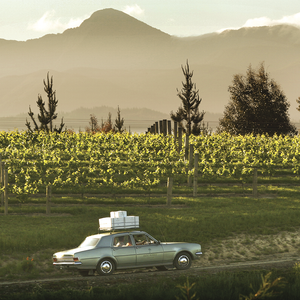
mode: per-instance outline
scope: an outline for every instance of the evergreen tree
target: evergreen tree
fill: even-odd
[[[280,90],[280,86],[272,79],[269,78],[269,74],[265,70],[264,65],[262,62],[256,71],[249,65],[246,76],[239,74],[234,74],[233,83],[228,89],[231,95],[229,104],[225,107],[224,116],[220,121],[218,131],[225,131],[234,134],[268,134],[271,136],[275,134],[296,134],[296,128],[290,122],[288,112],[289,104],[284,93]]]
[[[59,129],[53,128],[53,122],[57,117],[57,113],[55,113],[57,107],[58,101],[56,98],[56,91],[53,90],[53,76],[51,76],[51,81],[49,78],[49,72],[47,75],[47,82],[43,79],[44,87],[44,91],[46,92],[48,100],[48,110],[46,109],[45,104],[40,94],[38,94],[38,98],[37,105],[39,109],[40,113],[38,115],[38,121],[41,123],[38,125],[34,117],[34,114],[29,106],[29,112],[28,114],[31,118],[34,124],[34,129],[31,128],[31,124],[26,120],[26,124],[25,124],[30,132],[36,131],[43,130],[47,132],[56,132],[60,133],[65,125],[62,118]]]
[[[204,111],[200,112],[199,110],[199,106],[202,100],[199,97],[199,90],[196,89],[196,85],[192,81],[193,72],[190,72],[189,67],[188,60],[185,67],[181,66],[185,78],[185,82],[181,82],[183,86],[180,92],[177,88],[178,96],[182,100],[182,105],[178,109],[176,113],[171,112],[171,119],[178,122],[179,124],[185,131],[188,135],[192,134],[199,135],[201,131],[201,123],[204,117]]]
[[[116,132],[120,132],[120,133],[124,132],[123,126],[124,124],[124,118],[121,118],[119,106],[118,105],[117,115],[117,119],[116,117],[115,124]]]

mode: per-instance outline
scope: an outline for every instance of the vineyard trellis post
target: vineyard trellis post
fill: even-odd
[[[51,212],[51,185],[47,185],[46,188],[46,213],[48,216]]]
[[[4,197],[4,214],[7,215],[8,213],[8,170],[6,169],[4,169]]]
[[[163,135],[166,136],[167,134],[167,119],[163,119]]]
[[[188,171],[191,171],[193,167],[193,156],[194,148],[192,144],[190,144],[189,147],[189,162]],[[188,175],[188,186],[192,186],[192,176],[190,175]]]
[[[185,139],[185,160],[188,160],[189,146],[189,136],[186,132]]]
[[[155,134],[159,134],[159,127],[158,122],[155,122]]]
[[[173,183],[173,179],[172,177],[168,177],[167,184],[167,205],[170,206],[171,206],[172,198],[172,193]]]
[[[180,153],[182,149],[182,130],[183,132],[182,127],[179,127],[178,134],[178,152]]]
[[[173,131],[174,135],[174,141],[176,142],[177,141],[178,127],[177,123],[178,122],[174,121],[174,133]]]
[[[199,153],[195,153],[194,164],[194,174],[193,191],[193,197],[197,197],[197,193],[198,177],[198,165],[199,157]]]
[[[172,120],[168,120],[167,123],[168,131],[168,135],[171,135],[172,134],[171,121]]]
[[[257,182],[257,168],[253,168],[253,195],[256,199],[258,197]]]

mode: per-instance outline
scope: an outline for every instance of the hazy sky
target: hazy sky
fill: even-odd
[[[60,33],[71,27],[78,27],[83,20],[88,18],[93,12],[106,8],[113,8],[125,12],[142,21],[171,35],[183,36],[200,35],[228,28],[239,28],[245,26],[255,26],[270,25],[280,23],[288,23],[300,26],[300,0],[294,0],[180,0],[0,0],[0,38],[16,40],[25,40],[40,37],[49,33]]]

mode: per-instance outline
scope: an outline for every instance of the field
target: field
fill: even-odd
[[[0,281],[66,277],[75,275],[53,269],[51,259],[53,252],[77,246],[85,237],[98,232],[98,219],[109,216],[110,211],[125,210],[131,215],[140,215],[140,228],[162,241],[184,241],[201,243],[204,255],[195,266],[209,266],[237,262],[288,258],[296,260],[299,256],[300,237],[299,198],[298,155],[298,138],[264,137],[257,138],[251,137],[243,141],[242,137],[207,137],[191,140],[199,154],[199,171],[202,175],[198,179],[198,196],[193,198],[191,188],[186,184],[187,174],[184,153],[178,152],[171,138],[140,136],[126,137],[129,146],[123,152],[124,145],[116,149],[116,141],[113,137],[100,136],[98,142],[101,147],[97,154],[97,159],[92,158],[96,151],[94,146],[89,148],[79,141],[77,147],[66,147],[67,142],[58,140],[68,137],[52,137],[47,140],[37,136],[35,143],[26,140],[5,144],[2,136],[1,151],[2,159],[8,167],[10,182],[9,213],[4,215],[4,207],[0,211],[1,230],[0,235]],[[169,174],[175,177],[175,182],[171,207],[166,205],[166,178]],[[51,183],[53,187],[50,216],[45,214],[45,197],[43,193],[44,185]],[[252,197],[253,166],[258,168],[258,197]],[[129,156],[119,160],[116,154],[123,155],[131,150],[132,163],[135,173],[130,171]],[[90,139],[97,142],[97,137],[77,136],[69,139]],[[73,160],[70,153],[75,153],[78,161],[76,166],[67,163]],[[78,182],[71,177],[76,168],[87,173],[78,172]],[[133,150],[132,139],[138,140],[137,151]],[[61,154],[59,172],[55,164],[59,158]],[[40,149],[52,149],[51,155],[44,152]],[[27,182],[29,190],[22,189],[22,185]],[[98,171],[86,171],[93,166]],[[105,146],[105,138],[112,143]],[[108,148],[115,144],[114,151]],[[150,184],[146,187],[142,185],[146,182]],[[264,149],[259,151],[258,144]],[[107,170],[109,163],[112,171]],[[15,193],[19,187],[21,193]],[[107,153],[111,153],[111,161]],[[99,176],[106,173],[107,177]],[[6,136],[6,142],[11,137]],[[207,152],[202,151],[207,146]],[[27,148],[34,149],[26,152]],[[117,168],[117,161],[121,167]]]

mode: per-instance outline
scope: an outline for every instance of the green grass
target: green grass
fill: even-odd
[[[214,239],[225,238],[238,234],[245,233],[252,235],[269,234],[275,234],[281,231],[291,231],[300,226],[299,214],[300,210],[300,201],[296,198],[278,196],[274,198],[264,198],[254,199],[250,197],[174,197],[173,204],[178,206],[168,208],[162,205],[166,203],[166,198],[155,198],[145,199],[125,198],[119,199],[115,205],[115,199],[91,199],[90,205],[79,205],[83,199],[76,199],[72,202],[78,205],[72,205],[71,199],[67,199],[69,203],[63,202],[64,205],[52,206],[50,216],[45,216],[45,206],[11,206],[7,216],[1,215],[0,250],[3,254],[15,252],[38,251],[51,247],[56,249],[76,246],[89,234],[97,233],[98,227],[98,219],[109,216],[110,211],[119,210],[127,210],[129,215],[138,215],[140,219],[140,225],[141,229],[148,231],[160,240],[168,239],[181,241],[198,242],[204,245]]]
[[[250,190],[239,196],[234,196],[235,188],[227,185],[212,185],[207,187],[207,196],[202,186],[198,187],[199,197],[187,197],[179,196],[173,197],[171,207],[166,206],[166,196],[156,197],[141,197],[135,196],[113,197],[75,197],[67,196],[59,197],[53,196],[51,200],[52,206],[50,215],[46,215],[45,197],[27,198],[22,204],[15,196],[9,199],[9,214],[5,216],[3,207],[0,208],[0,222],[1,226],[0,237],[0,281],[8,277],[26,278],[38,276],[39,272],[43,272],[48,276],[52,274],[51,255],[57,251],[78,246],[86,236],[97,233],[99,225],[98,218],[108,217],[111,211],[126,210],[129,215],[136,215],[140,217],[140,229],[148,232],[159,240],[164,241],[183,241],[201,243],[204,253],[207,248],[214,248],[214,255],[211,259],[222,257],[219,250],[213,245],[217,245],[224,240],[240,234],[246,234],[243,244],[247,245],[257,236],[278,234],[284,231],[293,232],[300,227],[300,201],[299,197],[300,187],[296,186],[276,186],[268,185],[259,187],[259,198],[253,198]],[[35,267],[29,270],[23,270],[20,266],[27,257],[32,258]],[[258,257],[264,254],[273,254],[275,250],[269,247],[263,247],[256,249]],[[283,247],[280,251],[285,254],[288,250]],[[187,191],[188,187],[181,187],[183,193]],[[212,189],[214,190],[213,196],[209,196]],[[239,254],[244,255],[242,249]],[[7,260],[11,262],[8,267]],[[40,261],[45,263],[42,267]]]

